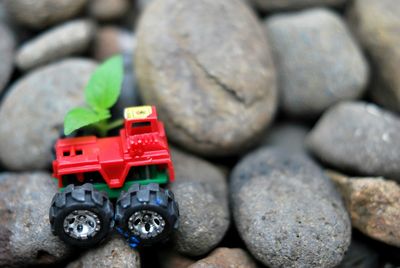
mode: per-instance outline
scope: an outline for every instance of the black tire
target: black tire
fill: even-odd
[[[71,184],[66,187],[63,192],[57,193],[53,198],[49,213],[49,217],[53,234],[58,236],[63,241],[70,245],[80,247],[91,247],[101,242],[109,233],[114,224],[113,218],[114,214],[113,206],[106,195],[94,189],[92,184],[87,183],[78,187]],[[99,230],[95,229],[94,233],[85,238],[74,237],[66,232],[64,228],[64,221],[68,221],[69,218],[71,224],[76,220],[71,218],[80,216],[73,216],[80,213],[76,212],[84,213],[91,221],[86,221],[85,226],[89,225],[92,226],[94,220],[95,222],[94,226],[100,228]],[[72,228],[68,228],[70,233],[75,234],[72,230]],[[78,226],[77,229],[82,229],[82,225]]]
[[[178,228],[179,209],[172,192],[166,189],[162,189],[158,184],[153,183],[146,185],[133,184],[129,189],[128,192],[123,192],[117,201],[116,206],[115,219],[118,226],[123,232],[135,237],[139,242],[139,246],[147,246],[166,241],[169,237],[173,230]],[[163,229],[157,234],[145,234],[137,232],[135,229],[130,229],[129,226],[133,224],[130,218],[134,216],[136,212],[141,213],[152,213],[162,217],[161,223],[164,223]]]

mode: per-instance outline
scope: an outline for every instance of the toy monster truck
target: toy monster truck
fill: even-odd
[[[179,214],[178,207],[172,192],[159,186],[174,181],[174,172],[163,123],[158,121],[155,107],[149,106],[136,107],[126,108],[124,112],[124,127],[120,131],[119,136],[103,138],[93,136],[59,139],[55,145],[56,158],[53,162],[53,177],[57,179],[61,191],[54,196],[49,213],[52,232],[68,244],[83,247],[89,247],[102,241],[114,226],[114,218],[118,229],[135,244],[148,245],[167,239],[173,229],[177,228]],[[114,214],[113,205],[110,200],[116,200]]]

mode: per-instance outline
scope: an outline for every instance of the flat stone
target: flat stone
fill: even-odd
[[[202,259],[191,265],[187,268],[201,268],[224,267],[237,267],[256,268],[257,266],[253,259],[251,258],[249,254],[242,249],[238,248],[218,248],[212,252],[206,258]]]
[[[92,60],[77,59],[67,59],[35,70],[22,77],[11,86],[0,107],[0,133],[0,160],[6,168],[14,170],[21,170],[44,169],[50,166],[52,158],[51,151],[56,140],[59,136],[63,128],[64,116],[71,108],[82,105],[84,101],[83,90],[96,66]]]
[[[88,47],[95,33],[95,25],[89,20],[75,20],[55,27],[41,34],[40,35],[24,44],[18,51],[16,57],[16,64],[20,69],[25,71],[34,67],[46,64],[50,62],[58,60],[68,56],[75,55],[85,51]]]
[[[269,267],[334,267],[340,263],[350,243],[351,235],[351,227],[350,220],[340,196],[332,183],[312,160],[302,153],[289,153],[285,150],[274,148],[267,148],[253,152],[240,161],[233,171],[230,183],[230,196],[234,218],[239,234],[254,257]]]
[[[67,265],[67,268],[72,268],[95,267],[101,268],[118,267],[141,268],[140,260],[139,251],[131,249],[126,241],[120,237],[113,237],[113,238],[100,246],[90,250],[83,254],[83,256]]]
[[[342,171],[347,171],[361,175],[380,176],[384,176],[390,179],[400,180],[400,120],[397,116],[374,105],[363,102],[345,102],[336,105],[327,111],[318,122],[309,135],[307,139],[308,146],[312,152],[322,161]]]
[[[57,184],[49,174],[41,172],[31,172],[27,173],[0,173],[0,267],[19,267],[29,265],[38,265],[53,264],[66,258],[72,251],[60,240],[56,236],[52,235],[48,215],[52,199],[57,190]]]
[[[256,9],[267,12],[281,10],[288,10],[304,8],[316,6],[330,6],[334,7],[341,6],[348,1],[346,0],[246,0],[256,8]]]
[[[211,164],[198,158],[178,151],[174,149],[172,153],[176,176],[176,180],[171,186],[177,202],[179,206],[180,216],[178,229],[174,235],[175,247],[179,253],[191,256],[200,256],[210,251],[221,241],[229,226],[230,220],[229,215],[227,185],[225,178],[222,172]]]
[[[266,37],[258,20],[245,4],[238,0],[208,0],[204,1],[190,0],[185,1],[171,0],[157,0],[145,9],[137,29],[137,49],[135,55],[135,69],[137,73],[140,91],[144,102],[157,105],[160,117],[164,122],[170,139],[186,149],[205,155],[230,155],[244,150],[255,142],[272,119],[277,105],[277,98],[275,72]]]
[[[347,208],[351,216],[352,225],[359,230],[370,237],[394,246],[400,247],[400,187],[396,182],[387,180],[383,178],[350,178],[330,171],[329,175],[335,183],[337,183],[346,202]]]
[[[398,44],[400,43],[400,31],[396,30],[400,28],[400,6],[397,0],[382,0],[378,1],[372,0],[354,0],[349,13],[349,23],[353,29],[371,59],[373,72],[371,91],[372,99],[385,107],[395,111],[400,112],[400,76],[397,74],[400,67],[400,48]]]
[[[33,1],[29,0],[5,0],[7,9],[13,19],[20,24],[33,29],[42,29],[73,17],[79,13],[83,9],[87,2],[87,0],[76,0],[72,1],[68,0],[37,0]]]
[[[363,94],[368,78],[368,65],[362,53],[341,18],[333,12],[322,8],[318,8],[299,12],[275,15],[266,20],[266,29],[276,61],[280,84],[282,107],[285,112],[296,117],[316,117],[329,107],[342,100],[357,99]]]
[[[13,61],[14,59],[14,55],[15,43],[14,38],[8,27],[4,24],[0,22],[0,57],[2,61],[0,65],[0,93],[8,83],[14,65]]]

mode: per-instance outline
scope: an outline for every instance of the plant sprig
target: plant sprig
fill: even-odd
[[[89,126],[93,127],[99,132],[100,136],[105,136],[110,129],[120,126],[124,120],[120,119],[112,122],[108,122],[111,117],[110,109],[117,101],[120,94],[123,77],[123,63],[122,56],[118,55],[110,58],[96,68],[89,81],[85,89],[85,100],[88,107],[79,107],[71,109],[66,115],[64,121],[64,134],[68,135],[81,128]]]

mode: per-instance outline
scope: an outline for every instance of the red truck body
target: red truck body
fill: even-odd
[[[81,184],[88,182],[92,183],[101,190],[111,189],[111,197],[117,196],[117,192],[112,193],[113,188],[117,191],[128,188],[133,183],[147,184],[152,182],[163,183],[174,180],[174,172],[163,123],[158,120],[155,106],[141,106],[137,107],[126,108],[124,114],[124,127],[119,131],[119,136],[103,138],[92,136],[60,139],[56,144],[56,158],[53,162],[53,177],[57,179],[60,188],[66,187],[68,183]]]

